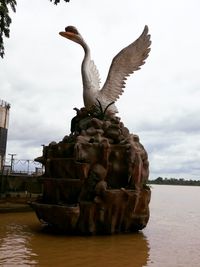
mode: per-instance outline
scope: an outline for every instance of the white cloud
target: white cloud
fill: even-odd
[[[22,0],[18,2],[17,13],[12,16],[13,20],[10,39],[6,40],[6,52],[5,59],[0,62],[0,98],[11,103],[10,123],[7,153],[16,153],[19,158],[33,158],[41,155],[41,144],[47,144],[53,140],[59,141],[69,131],[71,118],[75,115],[73,108],[82,106],[82,84],[80,72],[80,67],[83,56],[81,47],[59,36],[58,32],[63,30],[68,25],[76,25],[91,47],[92,56],[100,72],[103,85],[112,59],[120,50],[138,37],[142,31],[145,24],[149,25],[149,30],[152,36],[152,50],[143,67],[128,79],[124,94],[117,103],[119,114],[126,126],[133,132],[137,133],[149,154],[152,176],[199,178],[200,144],[199,107],[200,87],[199,65],[198,60],[200,56],[200,39],[198,33],[200,3],[196,0],[174,1],[170,0],[165,2],[156,0],[148,1],[143,0],[139,1],[127,0],[121,1],[107,0],[97,1],[86,0],[72,1],[55,6],[47,0]]]

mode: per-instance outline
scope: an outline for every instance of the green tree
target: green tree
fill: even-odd
[[[5,53],[4,50],[4,37],[5,37],[9,38],[10,34],[10,25],[12,21],[9,13],[9,9],[10,7],[13,12],[16,12],[17,0],[0,0],[0,57],[2,57],[3,58]],[[59,1],[61,0],[49,0],[52,2],[56,5],[61,2]],[[71,0],[64,0],[62,1],[68,2]]]

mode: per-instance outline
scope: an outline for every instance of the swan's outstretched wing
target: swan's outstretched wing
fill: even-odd
[[[128,76],[135,71],[140,69],[140,66],[144,64],[145,60],[148,56],[150,49],[150,43],[151,45],[150,36],[148,33],[148,28],[149,27],[145,26],[144,31],[138,39],[122,50],[115,56],[110,67],[108,75],[105,83],[100,93],[104,99],[106,98],[109,102],[116,101],[123,92],[123,88],[125,87],[125,82]]]

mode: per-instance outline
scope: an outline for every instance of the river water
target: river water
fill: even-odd
[[[125,234],[106,236],[74,237],[52,234],[44,232],[34,212],[14,213],[0,214],[0,266],[16,266],[20,267],[27,266],[47,266],[86,267],[105,267],[109,266],[122,267],[140,267],[144,266],[169,267],[200,267],[200,187],[153,185],[151,189],[152,191],[152,198],[150,204],[150,211],[151,213],[149,222],[144,230],[137,234]]]

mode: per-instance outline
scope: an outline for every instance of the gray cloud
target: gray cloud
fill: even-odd
[[[72,1],[68,4],[60,4],[56,7],[47,1],[29,0],[29,2],[23,1],[18,3],[17,12],[13,17],[13,21],[11,29],[11,38],[6,41],[6,57],[0,64],[0,98],[11,103],[9,135],[7,153],[17,153],[18,158],[24,158],[33,159],[41,154],[41,144],[47,144],[53,140],[59,141],[69,132],[71,119],[75,114],[73,107],[83,107],[80,69],[83,53],[81,47],[59,37],[58,32],[71,24],[77,26],[91,47],[92,55],[99,69],[103,84],[113,57],[124,47],[137,38],[142,31],[145,24],[148,24],[152,38],[152,49],[149,57],[140,71],[136,72],[128,79],[126,88],[124,93],[117,103],[119,115],[126,126],[133,132],[139,135],[142,143],[148,151],[151,169],[151,176],[199,178],[200,145],[199,106],[200,93],[199,86],[200,82],[198,58],[200,58],[200,39],[197,34],[199,22],[199,2],[193,0],[189,2],[175,1],[163,2],[156,0],[150,2],[125,0],[122,4],[113,0],[97,2],[93,1]]]

